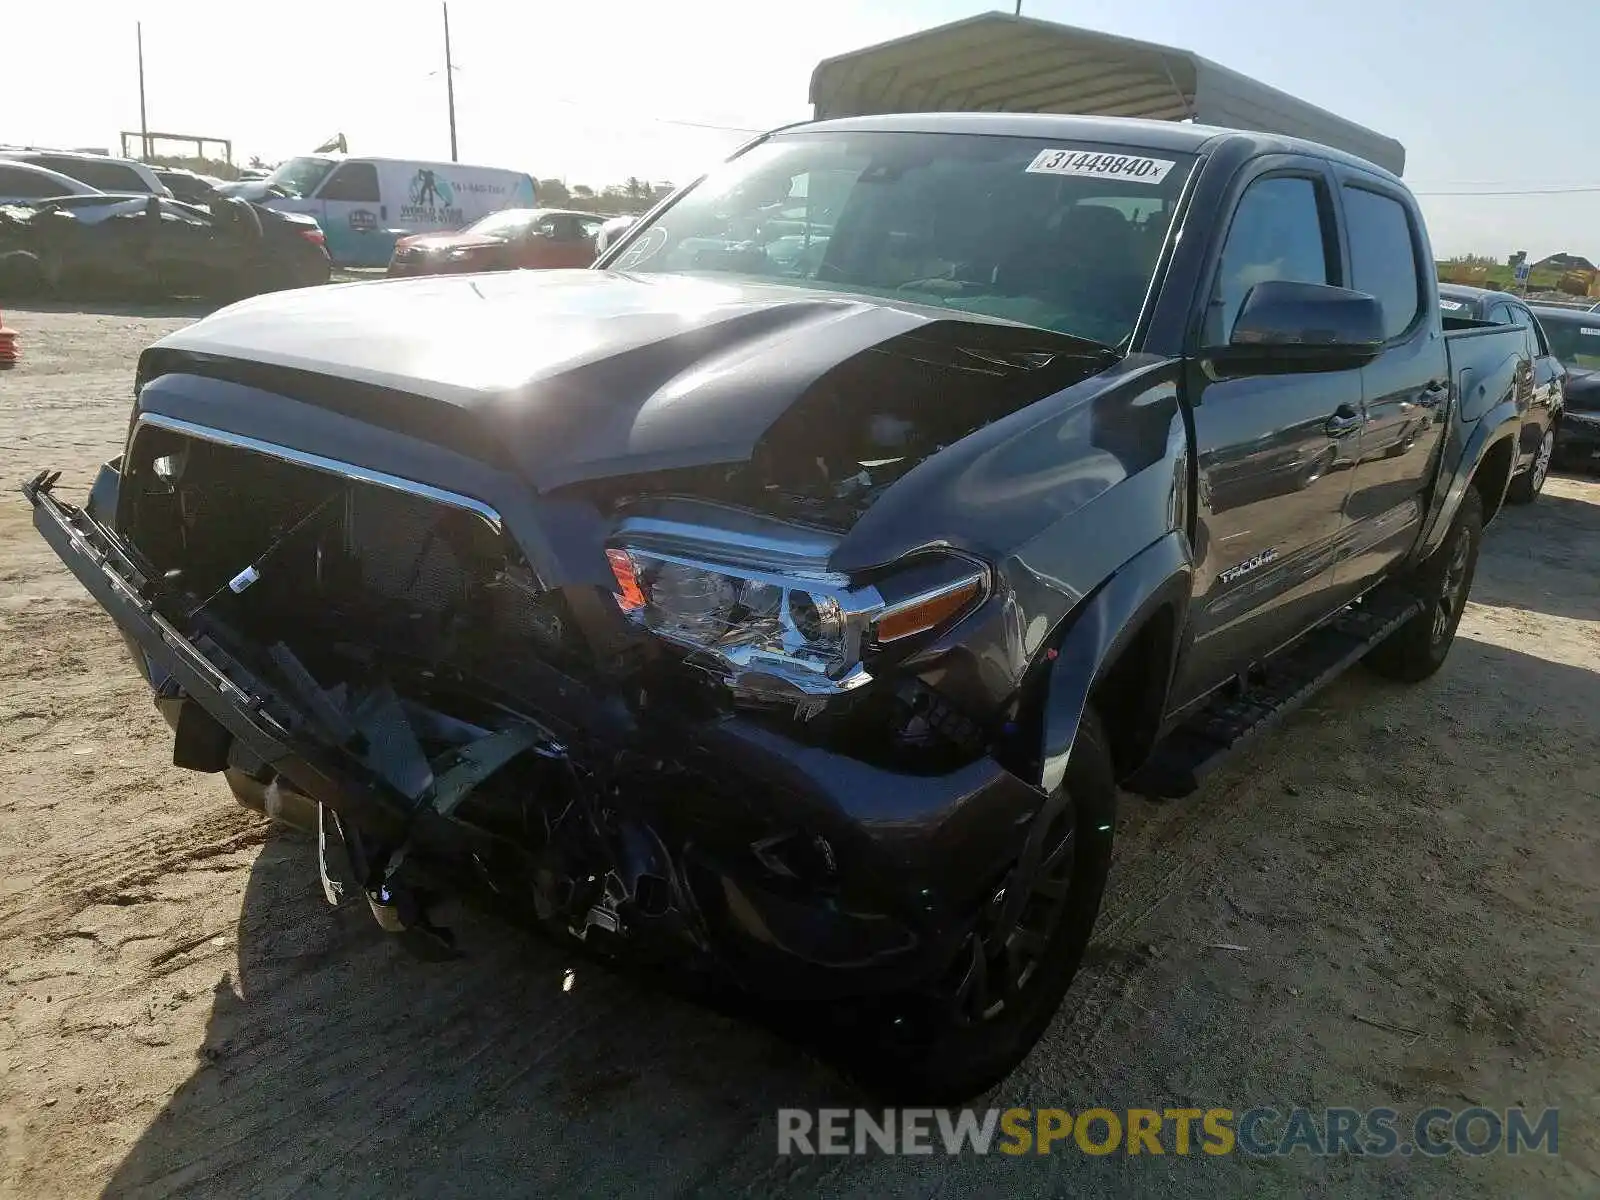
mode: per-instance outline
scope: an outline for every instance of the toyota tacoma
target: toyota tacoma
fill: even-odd
[[[1520,406],[1530,367],[1525,331],[1442,314],[1423,219],[1401,180],[1350,155],[1282,137],[1172,123],[1040,115],[964,114],[861,118],[792,127],[760,139],[634,224],[592,269],[452,276],[325,287],[243,301],[166,337],[141,355],[126,443],[78,508],[58,498],[48,471],[26,485],[38,529],[119,626],[174,733],[177,766],[224,775],[243,802],[314,827],[324,884],[424,954],[451,952],[428,904],[445,887],[475,888],[593,952],[711,976],[844,1019],[841,1055],[872,1085],[938,1102],[971,1096],[1005,1075],[1043,1033],[1083,959],[1108,875],[1118,790],[1181,797],[1207,766],[1359,659],[1395,679],[1421,680],[1442,666],[1464,608],[1482,535],[1520,462]]]

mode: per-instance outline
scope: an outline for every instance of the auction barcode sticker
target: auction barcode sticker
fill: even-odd
[[[1441,299],[1440,304],[1441,308],[1448,311],[1458,311],[1465,307],[1463,302]]]
[[[1160,184],[1176,162],[1170,160],[1097,152],[1058,150],[1042,150],[1025,170],[1029,173],[1041,173],[1096,178],[1121,179],[1148,184]]]

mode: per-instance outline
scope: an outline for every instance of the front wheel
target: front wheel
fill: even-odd
[[[1483,530],[1482,499],[1475,488],[1470,487],[1442,544],[1416,568],[1407,584],[1424,602],[1424,608],[1366,655],[1366,664],[1381,675],[1407,682],[1418,682],[1434,674],[1446,659],[1464,610],[1474,576]]]
[[[1506,494],[1506,502],[1518,504],[1531,503],[1539,496],[1547,479],[1553,458],[1555,445],[1555,430],[1546,429],[1533,461],[1525,472],[1513,479]]]
[[[1098,716],[1085,710],[1061,786],[1047,801],[1034,821],[1038,855],[1024,854],[986,898],[947,971],[929,990],[904,1000],[892,1017],[888,1030],[852,1055],[855,1072],[875,1094],[911,1103],[950,1104],[966,1100],[997,1084],[1019,1064],[1047,1029],[1080,965],[1097,916],[1110,865],[1116,797],[1113,769]]]

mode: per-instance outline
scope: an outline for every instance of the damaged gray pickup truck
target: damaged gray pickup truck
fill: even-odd
[[[1081,962],[1108,874],[1118,785],[1159,797],[1188,793],[1205,766],[1360,658],[1397,679],[1421,680],[1442,665],[1469,590],[1482,528],[1506,496],[1529,375],[1522,330],[1443,321],[1416,202],[1397,179],[1357,158],[1283,138],[1162,122],[974,114],[858,119],[796,127],[763,138],[637,223],[593,270],[518,272],[336,286],[264,297],[220,310],[143,353],[126,444],[79,509],[57,498],[49,473],[26,485],[39,530],[120,627],[175,733],[176,765],[225,775],[243,801],[281,815],[311,814],[329,897],[353,896],[411,946],[443,954],[452,940],[428,915],[441,888],[473,889],[594,952],[710,976],[843,1032],[817,1039],[877,1088],[936,1102],[970,1096],[1004,1076],[1043,1033]]]

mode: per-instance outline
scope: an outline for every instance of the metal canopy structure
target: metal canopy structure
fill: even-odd
[[[846,116],[943,111],[1043,112],[1167,119],[1306,138],[1362,157],[1400,175],[1406,154],[1401,143],[1187,51],[1027,17],[989,12],[822,61],[812,73],[810,96],[817,120]]]

